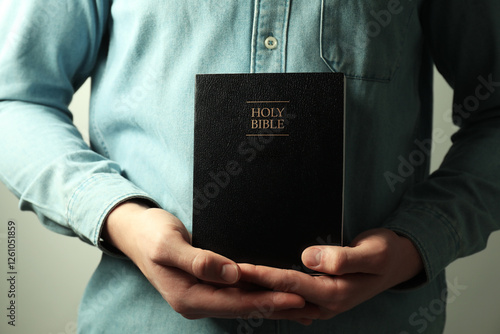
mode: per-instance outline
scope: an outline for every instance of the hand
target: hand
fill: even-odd
[[[131,259],[174,310],[190,320],[205,317],[232,318],[262,317],[273,319],[292,319],[307,324],[319,316],[319,310],[311,305],[306,305],[304,298],[292,293],[271,291],[262,289],[245,289],[235,285],[240,279],[241,273],[237,264],[222,256],[212,252],[192,247],[190,243],[190,235],[183,225],[176,217],[164,210],[148,207],[138,203],[128,202],[119,206],[110,213],[103,231],[103,237]],[[271,272],[278,269],[265,268]]]
[[[311,276],[307,274],[291,270],[272,271],[267,268],[245,264],[240,266],[242,273],[242,279],[277,291],[292,292],[301,296],[308,302],[319,306],[321,310],[321,319],[328,319],[338,314],[348,310],[386,290],[412,278],[423,270],[423,264],[419,254],[412,242],[408,239],[398,235],[389,229],[380,229],[370,230],[358,236],[349,247],[325,246],[313,246],[306,249],[302,255],[302,261],[308,268],[335,276]]]

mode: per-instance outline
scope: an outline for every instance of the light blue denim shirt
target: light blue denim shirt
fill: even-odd
[[[130,261],[105,252],[82,300],[79,317],[79,333],[440,333],[444,325],[446,294],[444,269],[452,260],[484,249],[489,233],[500,226],[500,31],[499,0],[273,0],[31,0],[2,2],[0,18],[0,178],[20,199],[20,208],[35,211],[43,225],[56,232],[71,235],[102,248],[99,237],[102,224],[110,210],[122,201],[136,197],[148,199],[176,215],[191,229],[192,209],[193,111],[195,73],[323,72],[338,71],[347,75],[345,234],[347,243],[363,230],[384,226],[412,239],[424,260],[426,278],[401,289],[391,289],[329,321],[317,321],[308,327],[286,321],[186,319],[175,313]],[[428,176],[430,144],[443,133],[432,133],[431,86],[433,60],[454,89],[454,121],[462,127],[453,138],[453,146],[439,170]],[[92,77],[89,149],[72,123],[68,106],[74,92],[88,77]],[[271,36],[274,45],[265,42]]]

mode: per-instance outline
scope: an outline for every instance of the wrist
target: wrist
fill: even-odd
[[[407,275],[406,279],[393,288],[397,290],[405,290],[414,288],[423,285],[427,280],[427,276],[425,272],[425,268],[420,254],[417,248],[412,240],[406,236],[397,233],[397,234],[402,245],[401,252],[405,259],[404,264],[406,265]]]
[[[128,256],[129,240],[130,236],[135,234],[131,231],[137,223],[136,217],[152,207],[147,202],[139,200],[133,199],[122,203],[115,207],[108,215],[103,225],[101,236],[103,243],[113,248],[114,248]]]

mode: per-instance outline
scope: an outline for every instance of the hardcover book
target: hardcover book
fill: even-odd
[[[193,245],[219,253],[235,261],[304,271],[308,271],[301,263],[301,252],[311,245],[342,245],[344,169],[344,109],[345,79],[342,73],[268,73],[262,74],[205,74],[196,76],[193,206]]]

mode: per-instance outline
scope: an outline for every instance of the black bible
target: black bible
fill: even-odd
[[[342,245],[344,170],[344,109],[345,79],[342,73],[266,73],[262,74],[203,74],[196,77],[195,105],[193,211],[193,246],[216,252],[237,262],[271,266],[308,272],[301,262],[301,252],[311,245]]]

